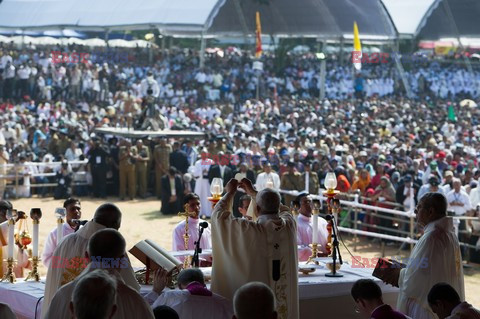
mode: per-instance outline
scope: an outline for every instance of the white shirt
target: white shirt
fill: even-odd
[[[50,264],[53,254],[54,251],[57,246],[57,228],[54,228],[49,234],[45,243],[44,249],[41,257],[44,264],[47,268]],[[68,235],[74,233],[74,229],[67,223],[65,222],[62,229],[63,231],[63,238],[64,238]]]
[[[266,172],[260,173],[257,177],[255,187],[258,191],[260,191],[266,188],[266,184],[270,177],[272,179],[273,183],[273,189],[278,190],[280,189],[280,179],[278,174],[272,171],[272,172],[267,174]]]
[[[185,220],[180,221],[174,229],[173,235],[172,250],[175,251],[180,251],[185,250],[185,245],[183,237],[185,233]],[[189,237],[188,246],[188,250],[195,250],[195,243],[198,239],[199,235],[199,222],[203,222],[203,220],[189,217],[188,220],[188,233]],[[209,223],[209,227],[205,228],[201,239],[200,246],[203,249],[211,249],[211,227]]]
[[[460,304],[455,307],[452,311],[451,315],[445,318],[446,319],[480,319],[480,311],[476,309],[470,304],[466,302],[461,302]]]
[[[300,261],[306,261],[311,254],[309,246],[312,242],[313,230],[313,217],[308,218],[300,213],[297,218],[297,244],[301,246],[306,249],[299,249],[298,255]],[[327,251],[326,247],[327,243],[328,234],[327,227],[327,222],[323,217],[318,217],[318,227],[316,243],[320,244],[319,251],[326,253]]]
[[[461,190],[460,191],[459,193],[456,193],[454,189],[447,194],[446,198],[449,205],[448,209],[454,212],[456,216],[461,216],[465,215],[465,213],[471,209],[472,209],[472,205],[471,204],[470,199],[467,193]],[[454,202],[460,202],[464,205],[462,206],[452,205],[450,204]]]

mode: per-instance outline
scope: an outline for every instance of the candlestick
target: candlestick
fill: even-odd
[[[15,237],[14,239],[15,222],[13,218],[10,218],[8,222],[8,249],[7,258],[9,259],[13,259],[14,253]]]
[[[16,282],[16,278],[14,272],[13,273],[14,260],[13,258],[9,258],[5,261],[7,261],[7,270],[5,273],[3,277],[0,281],[2,282],[7,281],[11,283],[12,283]],[[1,262],[3,262],[2,260]]]
[[[63,238],[63,226],[64,220],[62,218],[58,218],[57,221],[57,246]]]
[[[25,279],[25,281],[31,280],[32,279],[38,282],[40,281],[40,276],[38,272],[38,264],[40,260],[40,258],[35,256],[30,259],[32,262],[32,271],[30,271],[28,275]]]

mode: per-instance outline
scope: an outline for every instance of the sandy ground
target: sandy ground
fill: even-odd
[[[106,199],[116,204],[122,210],[122,224],[120,230],[127,242],[127,249],[131,248],[139,241],[147,238],[153,240],[166,249],[171,250],[172,240],[172,232],[176,224],[181,221],[181,217],[175,216],[164,216],[159,212],[160,201],[152,199],[128,201],[120,201],[116,198]],[[57,226],[54,212],[56,207],[62,207],[64,201],[42,198],[31,198],[29,199],[12,200],[13,207],[18,210],[25,211],[28,215],[31,208],[38,207],[42,209],[43,215],[40,224],[40,251],[42,251],[48,233]],[[478,307],[480,306],[480,267],[465,267],[465,280],[466,300]],[[364,258],[378,257],[382,256],[382,248],[379,244],[363,239],[359,242],[355,252],[353,238],[343,234],[344,242],[354,256],[360,256]],[[97,207],[106,200],[91,199],[83,198],[82,203],[82,219],[91,219]],[[385,247],[384,255],[389,257],[402,255],[408,257],[408,251],[401,251],[396,247]],[[352,258],[345,248],[341,246],[344,261],[352,262]],[[130,255],[131,260],[134,267],[141,267],[142,265],[136,258]],[[46,275],[46,270],[43,264],[40,270],[42,275]],[[29,218],[28,226],[31,232],[32,226]]]

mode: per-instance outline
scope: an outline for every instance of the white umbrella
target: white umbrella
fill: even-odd
[[[116,47],[135,47],[135,44],[130,41],[125,40],[121,39],[114,39],[108,41],[109,45],[109,46]]]
[[[460,102],[460,106],[465,107],[470,106],[468,107],[473,108],[477,106],[477,103],[470,99],[465,99]]]
[[[157,45],[151,42],[144,40],[134,40],[129,42],[135,43],[134,44],[133,48],[134,47],[137,45],[140,47],[145,48],[150,46],[157,47]]]
[[[10,38],[5,36],[0,35],[0,42],[6,42],[4,43],[10,42]]]
[[[105,41],[101,39],[97,38],[93,38],[91,39],[83,40],[85,41],[85,45],[92,46],[98,46],[105,47],[106,45]]]
[[[77,38],[72,37],[68,39],[67,42],[69,44],[85,45],[85,40],[84,40]]]
[[[47,36],[42,36],[44,37],[39,37],[34,39],[32,42],[38,45],[56,45],[61,44],[61,41],[62,40]]]

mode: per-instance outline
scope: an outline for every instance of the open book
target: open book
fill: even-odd
[[[144,264],[148,269],[153,271],[161,267],[165,269],[171,274],[173,270],[178,269],[183,265],[182,261],[181,261],[173,256],[167,251],[154,242],[148,239],[138,242],[134,247],[129,250],[129,252]]]
[[[394,278],[393,279],[391,269],[401,269],[406,267],[406,265],[395,260],[382,258],[379,258],[376,267],[371,275],[395,287],[399,287],[398,284],[398,278]]]

